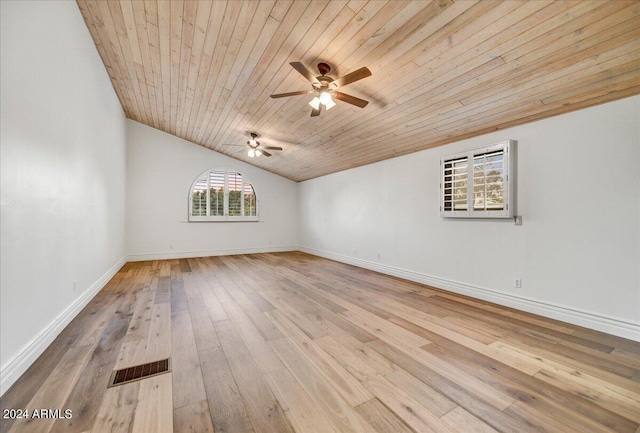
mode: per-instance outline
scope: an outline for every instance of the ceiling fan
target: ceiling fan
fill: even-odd
[[[320,115],[323,104],[327,110],[336,105],[332,98],[333,97],[344,102],[363,108],[368,104],[368,101],[340,92],[336,90],[349,84],[372,75],[368,68],[363,67],[342,77],[335,80],[325,75],[331,71],[330,66],[324,62],[317,65],[320,76],[315,76],[301,62],[290,62],[290,65],[308,80],[312,84],[313,90],[292,92],[269,95],[273,98],[280,98],[298,95],[313,94],[317,94],[309,104],[312,108],[311,117]]]
[[[272,154],[266,151],[266,149],[271,150],[283,150],[283,148],[278,146],[262,146],[260,142],[255,139],[260,136],[254,132],[249,132],[251,138],[246,142],[246,146],[248,149],[247,155],[252,158],[257,157],[264,155],[271,158]]]

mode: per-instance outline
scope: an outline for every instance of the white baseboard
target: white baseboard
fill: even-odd
[[[215,256],[228,255],[250,254],[297,251],[299,248],[296,246],[281,246],[279,247],[268,246],[264,247],[233,248],[227,249],[202,250],[194,251],[176,251],[152,253],[136,253],[127,255],[127,261],[137,261],[160,260]]]
[[[0,396],[2,396],[15,382],[36,360],[64,329],[111,279],[126,262],[126,256],[119,260],[96,281],[77,298],[38,334],[21,348],[17,354],[0,367]]]
[[[404,269],[348,256],[306,247],[299,247],[300,251],[341,262],[420,283],[448,291],[461,294],[550,318],[581,326],[636,341],[640,341],[640,323],[602,315],[562,305],[555,304],[534,299],[502,292]]]

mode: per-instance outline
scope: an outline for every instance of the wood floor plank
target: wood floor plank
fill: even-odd
[[[195,339],[188,310],[174,312],[172,316],[172,332],[171,365],[173,381],[173,408],[177,409],[206,399],[205,391]]]
[[[457,407],[456,404],[426,384],[425,384],[403,370],[400,369],[384,376],[394,385],[410,394],[413,398],[436,415],[441,417],[452,410]]]
[[[339,433],[328,421],[326,416],[306,393],[300,385],[286,368],[266,374],[266,378],[270,386],[277,398],[280,402],[289,420],[297,432],[320,433]]]
[[[463,385],[445,378],[414,359],[381,341],[377,340],[367,344],[413,376],[429,385],[452,401],[499,431],[529,431],[528,423],[507,416],[503,412],[480,400],[468,392]]]
[[[27,403],[23,409],[33,410],[43,408],[64,408],[64,403],[80,375],[92,353],[94,348],[91,344],[86,346],[79,346],[70,348],[60,360],[44,383],[38,390],[31,400]],[[21,418],[16,420],[8,432],[11,433],[49,432],[56,420],[52,418],[33,418],[32,414],[29,418]]]
[[[179,259],[180,267],[181,272],[192,272],[191,269],[190,265],[187,259]]]
[[[144,432],[173,433],[172,388],[172,373],[161,374],[161,375],[148,378],[140,382],[138,397],[138,403],[136,407],[132,429],[133,432]]]
[[[429,341],[410,332],[390,322],[357,307],[352,307],[352,309],[339,314],[352,323],[360,327],[380,339],[385,341],[394,346],[401,347],[420,347],[430,343]]]
[[[280,405],[267,384],[261,372],[231,321],[215,321],[214,326],[237,385],[252,423],[258,432],[267,432],[279,433],[294,432],[293,428],[285,416]]]
[[[460,407],[456,407],[441,418],[445,422],[457,431],[472,433],[497,433],[495,429],[492,428]]]
[[[437,336],[469,348],[477,352],[499,360],[512,366],[528,374],[536,374],[541,367],[525,356],[521,356],[502,350],[498,340],[490,345],[485,345],[478,341],[457,332],[444,326],[435,318],[430,319],[425,317],[405,315],[403,318],[392,318],[390,321],[399,325],[408,330],[412,330],[416,335],[425,335],[424,330],[428,331]]]
[[[211,287],[205,282],[199,284],[199,291],[202,302],[208,313],[209,317],[212,322],[220,320],[224,320],[229,319],[219,299],[216,295]]]
[[[538,430],[547,429],[556,431],[571,432],[583,432],[585,431],[597,433],[617,433],[616,431],[605,427],[588,419],[577,417],[573,417],[569,414],[552,410],[548,407],[541,408],[529,401],[518,401],[504,411],[515,418],[519,418],[531,424]]]
[[[116,361],[113,367],[113,370],[118,370],[146,363],[147,359],[146,355],[148,339],[146,337],[144,340],[128,341],[124,341],[121,345]]]
[[[369,421],[375,431],[381,433],[411,433],[415,431],[411,428],[398,417],[397,417],[395,413],[376,398],[374,398],[356,407],[355,409],[361,416]]]
[[[612,392],[605,387],[588,380],[576,380],[576,375],[566,374],[562,372],[546,370],[542,369],[535,377],[545,382],[559,386],[581,396],[586,397],[598,405],[633,421],[640,424],[640,399],[636,396],[630,396],[621,394],[614,391]]]
[[[73,411],[74,416],[68,419],[58,419],[51,428],[51,432],[81,432],[91,429],[94,423],[104,395],[104,390],[107,388],[111,372],[118,356],[119,346],[125,335],[128,328],[131,315],[121,319],[115,314],[116,320],[111,321],[102,335],[95,349],[92,353],[86,365],[65,402],[65,406]]]
[[[325,337],[320,344],[334,357],[355,377],[387,407],[415,431],[424,432],[452,431],[448,426],[444,424],[432,410],[430,406],[424,406],[407,393],[405,389],[397,386],[367,364],[357,359],[329,337]]]
[[[270,302],[277,306],[278,313],[285,315],[287,319],[291,321],[303,332],[311,339],[318,338],[326,335],[324,329],[312,321],[308,320],[304,313],[291,305],[286,298],[274,294],[270,292],[262,292],[266,298],[270,300]]]
[[[367,433],[373,430],[370,424],[349,406],[335,389],[324,381],[322,377],[313,366],[295,347],[292,343],[285,338],[270,341],[271,345],[298,382],[319,407],[326,413],[327,418],[337,431],[351,433],[349,432]]]
[[[590,355],[581,350],[573,350],[558,344],[545,341],[520,335],[519,337],[513,336],[508,336],[501,338],[502,342],[507,343],[515,347],[522,347],[529,350],[535,346],[535,352],[552,361],[557,362],[577,370],[594,376],[607,382],[632,391],[636,393],[640,393],[640,385],[633,383],[628,380],[635,372],[635,368],[615,362],[598,350],[594,350],[595,355]]]
[[[150,324],[153,311],[153,307],[155,296],[155,292],[151,290],[142,290],[128,328],[126,336],[126,341],[146,340],[148,337]]]
[[[196,402],[174,409],[173,420],[174,432],[214,433],[214,431],[209,410],[208,402],[207,399]]]
[[[134,415],[137,407],[140,382],[134,382],[127,384],[110,388],[106,390],[94,424],[91,430],[94,433],[128,433],[132,431]]]
[[[267,341],[283,337],[281,332],[268,320],[263,312],[254,304],[251,301],[243,292],[236,288],[232,287],[236,285],[230,281],[225,281],[225,287],[232,297],[231,301],[236,302],[243,310],[252,321],[259,331]]]
[[[373,395],[365,388],[346,370],[319,346],[292,323],[288,320],[286,316],[278,311],[267,313],[273,321],[289,339],[307,358],[323,376],[327,382],[331,383],[334,387],[351,406],[356,406],[373,398]]]
[[[209,312],[204,304],[200,291],[190,277],[185,276],[185,295],[187,299],[188,306],[197,349],[199,351],[208,351],[212,350],[220,345],[214,330]]]
[[[314,340],[324,350],[338,361],[348,371],[355,377],[362,381],[366,380],[366,374],[378,374],[386,375],[396,371],[398,367],[366,346],[366,345],[346,336],[329,336]]]
[[[320,308],[315,312],[304,316],[308,319],[316,322],[324,329],[327,334],[335,335],[337,333],[349,335],[364,343],[377,339],[377,337],[343,318],[339,315],[327,310]]]
[[[285,279],[281,281],[294,290],[303,295],[311,299],[320,305],[324,307],[334,313],[339,313],[346,310],[344,307],[337,304],[328,299],[297,281],[289,279]]]
[[[77,335],[69,336],[64,336],[60,335],[54,341],[36,361],[27,370],[18,382],[11,387],[0,400],[0,413],[4,413],[7,410],[19,408],[26,408],[29,402],[42,386],[46,384],[49,376],[66,353],[78,337]],[[16,418],[6,417],[0,417],[0,431],[6,432],[10,430]]]
[[[154,303],[158,304],[163,303],[170,303],[171,299],[170,295],[171,287],[171,279],[170,274],[166,276],[160,276],[158,280],[158,285],[156,290],[155,295]]]
[[[145,357],[149,362],[165,359],[171,357],[171,307],[170,303],[156,303],[152,309],[152,315]]]
[[[228,302],[223,304],[225,310],[233,322],[240,333],[244,342],[260,369],[265,373],[277,371],[284,368],[283,364],[251,321],[237,304]]]
[[[248,414],[229,365],[221,347],[217,347],[211,350],[199,352],[200,361],[211,418],[215,432],[244,433],[254,431]]]
[[[416,432],[433,433],[453,433],[455,430],[448,425],[427,408],[418,403],[415,399],[403,390],[397,387],[377,373],[376,375],[370,376],[367,382],[367,386],[376,396],[379,399]]]

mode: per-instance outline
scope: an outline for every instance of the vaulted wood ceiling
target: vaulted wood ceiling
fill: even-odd
[[[476,1],[466,0],[408,1],[300,1],[127,1],[77,0],[127,117],[294,180],[303,180],[640,93],[640,1]],[[337,100],[337,107],[311,118],[310,95],[272,100],[270,94],[312,89],[310,83],[288,64],[298,60],[315,73],[318,61],[331,65],[334,79],[366,65],[374,75],[344,87],[344,92],[371,101],[363,110]],[[248,131],[257,131],[263,144],[285,148],[271,157],[249,158],[241,145],[248,140]]]

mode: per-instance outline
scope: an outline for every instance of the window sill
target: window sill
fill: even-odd
[[[186,221],[181,221],[187,223],[203,223],[201,222],[210,223],[234,223],[241,222],[239,223],[246,222],[263,222],[256,217],[239,217],[221,218],[217,218],[213,219],[204,217],[205,218],[201,218],[195,217],[197,218],[192,218]]]

